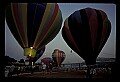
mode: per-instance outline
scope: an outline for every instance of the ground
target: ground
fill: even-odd
[[[29,73],[22,73],[18,75],[14,75],[11,77],[15,77],[26,78],[86,78],[86,73],[83,71],[62,71],[58,72],[51,72],[53,73],[47,72],[44,74],[41,72],[34,72],[33,74]],[[110,75],[107,75],[105,74],[100,73],[98,74],[93,75],[92,79],[93,77],[93,79],[100,78],[105,78],[110,79],[111,78]]]

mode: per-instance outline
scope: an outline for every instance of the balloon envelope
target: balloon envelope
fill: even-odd
[[[58,65],[59,67],[61,64],[64,60],[66,56],[64,52],[58,49],[55,49],[53,53],[52,52],[52,57],[55,63],[56,62]]]
[[[42,62],[47,65],[48,65],[53,62],[52,58],[48,57],[44,57],[46,58],[41,59],[41,63]]]
[[[37,51],[35,56],[32,60],[34,61],[32,62],[35,62],[42,56],[44,52],[46,47],[44,45],[44,47]]]
[[[6,21],[11,32],[15,38],[22,48],[24,48],[24,55],[27,56],[35,57],[37,50],[39,50],[53,39],[58,33],[61,27],[62,23],[62,16],[61,12],[57,3],[25,3],[11,3],[6,9],[5,15],[6,17]]]
[[[78,55],[84,59],[87,65],[95,64],[96,63],[96,59],[106,42],[110,34],[111,30],[111,24],[105,12],[101,10],[90,8],[83,8],[85,9],[78,10],[73,13],[64,21],[64,25],[62,29],[62,36],[63,38],[71,49],[73,49]]]

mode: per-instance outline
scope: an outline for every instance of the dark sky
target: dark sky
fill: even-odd
[[[108,17],[111,22],[112,26],[112,30],[109,38],[108,39],[107,43],[106,43],[101,52],[99,55],[99,57],[115,58],[116,54],[115,56],[116,46],[116,5],[114,4],[103,4],[99,3],[101,4],[96,3],[98,4],[82,3],[58,3],[61,11],[62,12],[63,22],[64,24],[64,20],[71,14],[75,11],[83,8],[90,7],[103,10],[104,11],[107,13]],[[85,61],[73,51],[71,54],[71,49],[66,43],[63,39],[61,33],[61,29],[60,31],[54,39],[46,45],[46,49],[44,53],[41,58],[40,57],[38,61],[36,62],[38,62],[44,57],[51,57],[52,53],[56,48],[60,49],[64,51],[66,55],[66,57],[63,63],[76,63],[80,62],[78,63]],[[7,55],[16,59],[19,60],[22,58],[24,59],[27,57],[24,57],[23,52],[23,50],[17,42],[11,33],[6,23],[6,20],[5,23],[5,55]],[[63,27],[63,24],[62,25]],[[61,28],[62,30],[62,27]]]

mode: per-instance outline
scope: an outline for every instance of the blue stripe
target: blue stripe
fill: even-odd
[[[27,30],[28,42],[28,46],[32,46],[33,44],[32,36],[33,30],[33,25],[35,12],[36,8],[36,4],[30,3],[27,5]]]

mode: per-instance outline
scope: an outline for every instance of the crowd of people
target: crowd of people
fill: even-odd
[[[30,65],[26,66],[18,66],[14,65],[14,64],[8,67],[8,66],[5,67],[5,71],[7,71],[7,75],[6,73],[5,77],[10,77],[16,74],[17,75],[19,75],[25,72],[27,72],[28,74],[28,72],[32,74],[36,71],[42,72],[43,76],[44,75],[47,73],[52,73],[52,63],[51,63],[48,65],[42,62],[41,65],[38,66],[41,68],[37,68],[37,66],[28,66]]]
[[[10,77],[14,74],[20,75],[19,74],[21,73],[22,67],[17,66],[13,65],[10,66],[5,68],[5,73],[7,70],[7,75],[6,73],[5,77]]]
[[[32,68],[31,66],[20,66],[12,65],[9,67],[9,71],[7,76],[5,77],[10,77],[15,74],[18,75],[22,74],[23,73],[29,73],[33,74],[35,72],[41,72],[43,76],[46,76],[46,74],[53,74],[51,73],[56,72],[57,69],[57,73],[59,71],[71,72],[69,71],[73,72],[71,71],[83,71],[86,73],[83,73],[88,75],[86,77],[90,78],[88,77],[93,77],[98,75],[102,76],[104,76],[102,75],[107,76],[111,74],[111,70],[110,67],[104,67],[94,68],[89,71],[90,73],[87,74],[86,70],[87,72],[87,69],[68,69],[70,70],[66,69],[65,68],[64,66],[59,68],[58,67],[54,67],[51,62],[50,64],[49,62],[49,65],[42,62],[40,65],[37,65]]]

